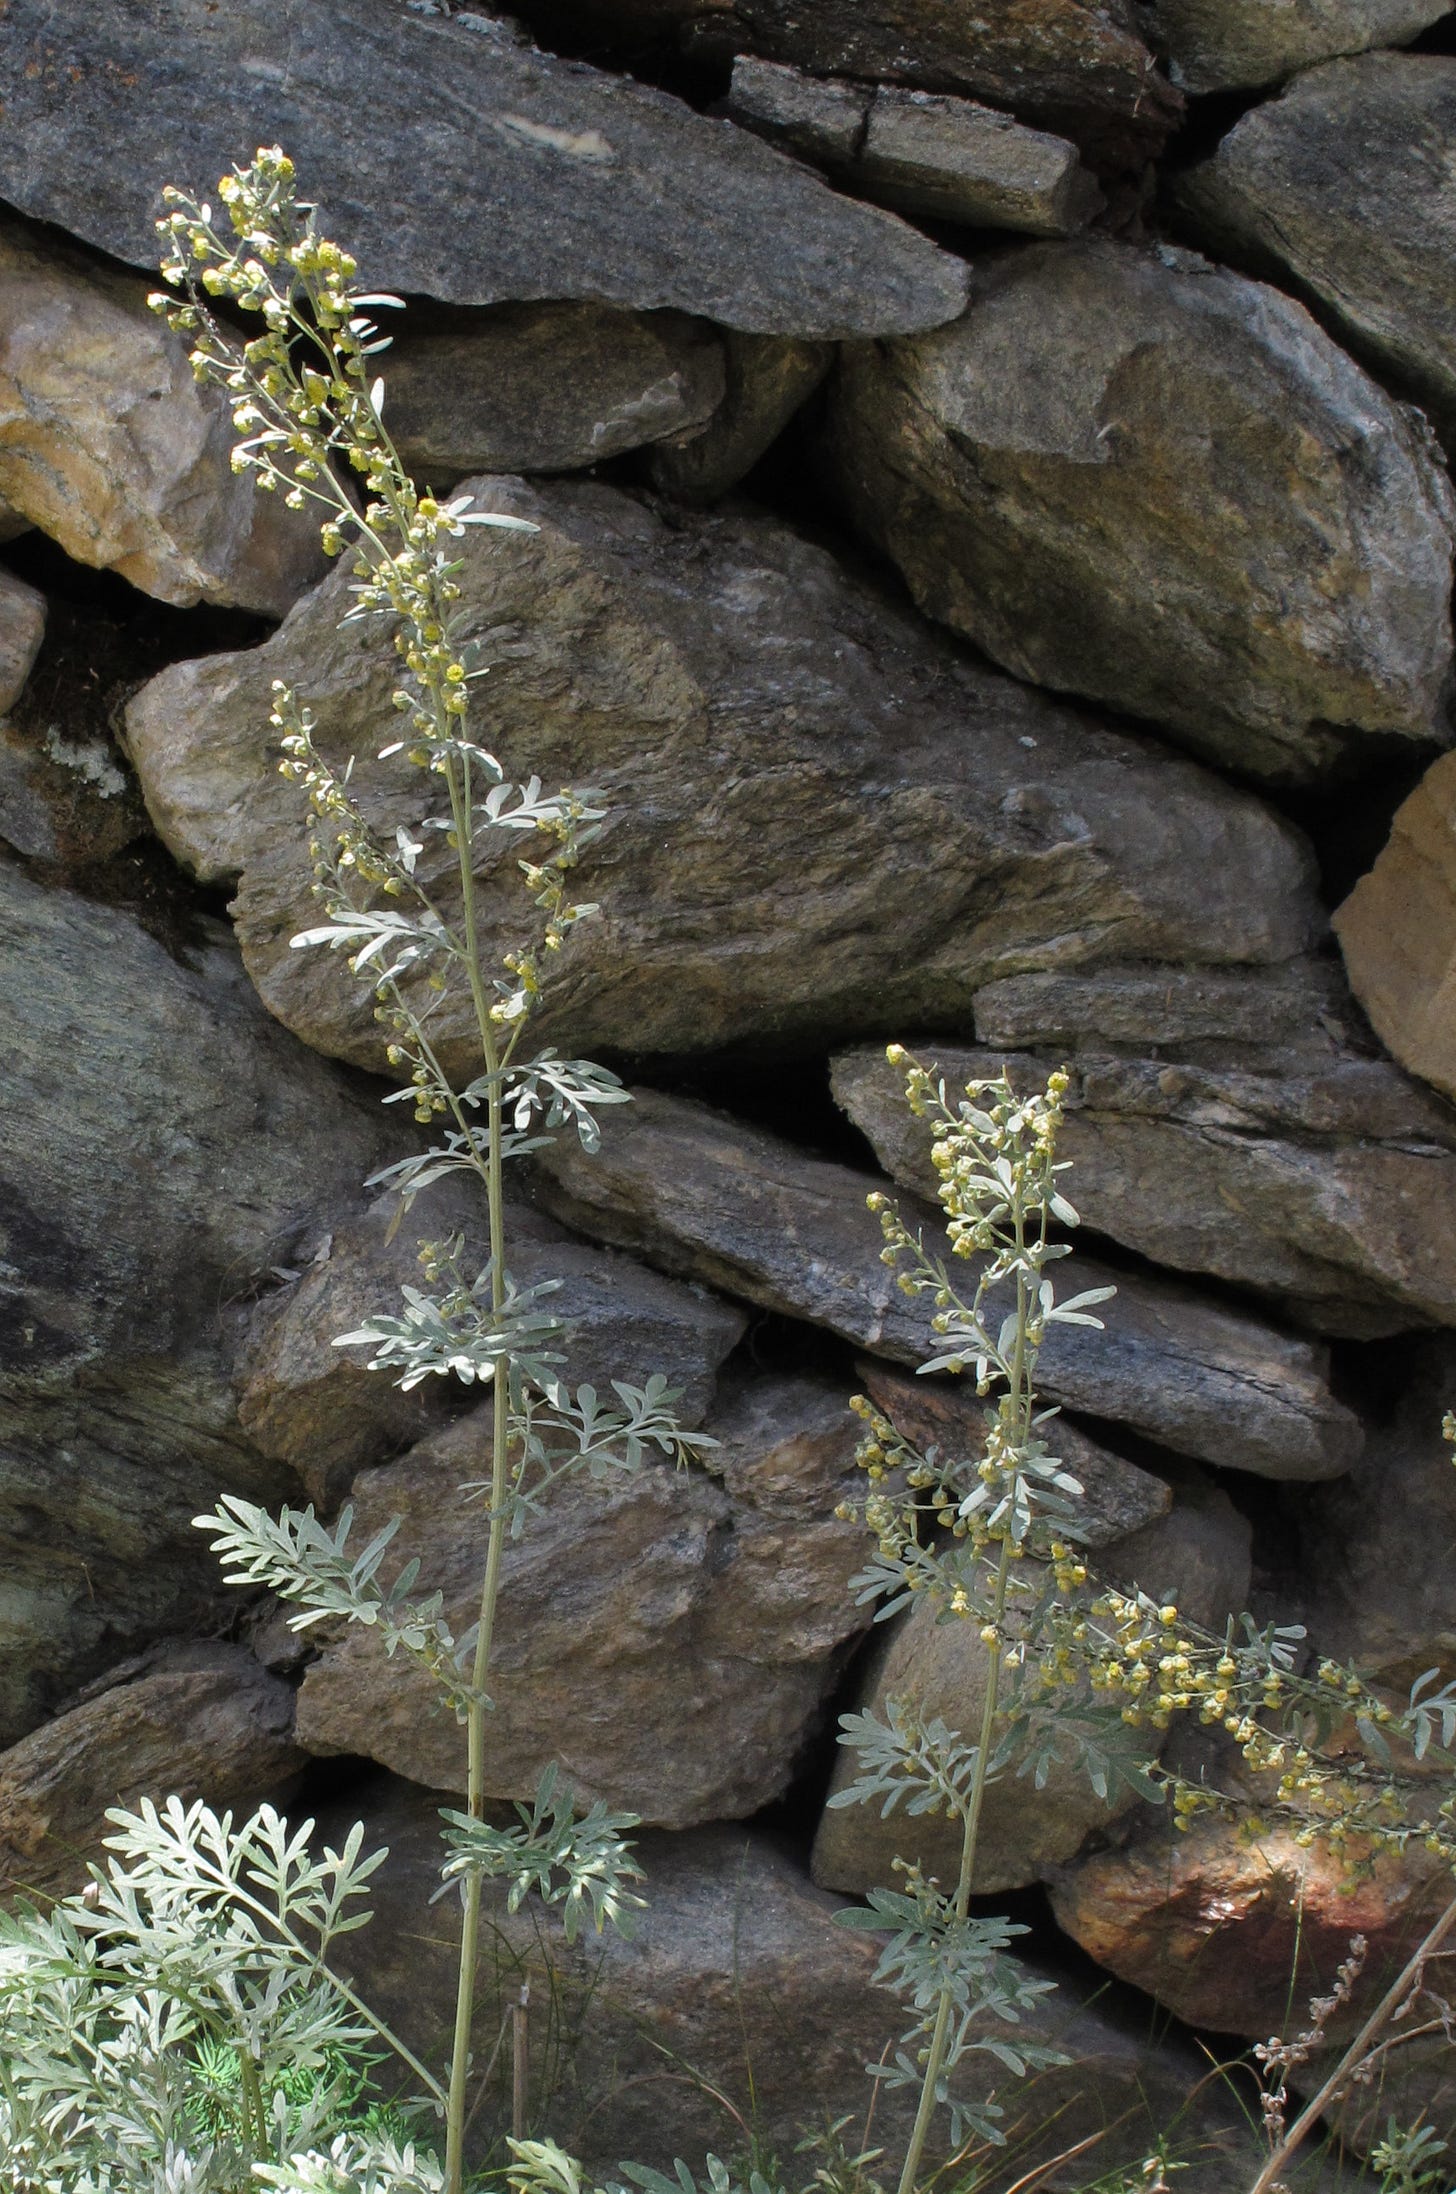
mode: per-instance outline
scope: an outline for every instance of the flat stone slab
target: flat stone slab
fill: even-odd
[[[918,90],[812,77],[790,67],[745,56],[735,63],[729,105],[734,117],[759,134],[826,167],[853,189],[910,216],[1048,237],[1071,235],[1087,225],[1104,201],[1071,142],[1021,124],[1014,117],[974,101]]]
[[[1105,968],[1084,979],[1031,976],[990,986],[975,1007],[985,1046],[974,1051],[924,1038],[912,1047],[958,1093],[969,1079],[1009,1071],[1016,1088],[1040,1087],[1054,1067],[1066,1065],[1072,1081],[1058,1150],[1075,1165],[1073,1200],[1089,1228],[1160,1264],[1213,1277],[1274,1299],[1286,1314],[1323,1332],[1372,1338],[1432,1323],[1456,1323],[1456,1112],[1370,1048],[1369,1039],[1334,967],[1294,966],[1194,976],[1178,969]],[[928,1197],[936,1192],[928,1129],[904,1105],[902,1076],[877,1049],[839,1055],[834,1068],[835,1093],[893,1177]],[[1261,1015],[1259,1033],[1240,1033],[1240,1022]],[[1429,926],[1441,935],[1438,901]],[[1366,916],[1361,942],[1378,927]]]
[[[882,1262],[880,1224],[864,1203],[879,1177],[807,1155],[781,1139],[683,1098],[643,1089],[603,1127],[602,1151],[588,1160],[560,1141],[536,1157],[543,1200],[558,1217],[599,1239],[635,1250],[661,1268],[823,1327],[892,1362],[919,1365],[934,1349],[926,1307],[905,1297]],[[1061,1292],[1115,1283],[1118,1297],[1104,1312],[1105,1331],[1061,1325],[1042,1350],[1038,1381],[1048,1397],[1089,1416],[1123,1424],[1166,1447],[1201,1460],[1275,1479],[1316,1480],[1349,1471],[1363,1445],[1359,1421],[1329,1390],[1327,1351],[1201,1296],[1176,1280],[1111,1270],[1079,1250]],[[941,1242],[935,1210],[906,1196],[906,1219]]]
[[[834,195],[816,177],[725,121],[706,119],[670,95],[535,51],[508,23],[473,14],[459,21],[413,13],[391,0],[226,0],[170,0],[98,11],[83,0],[13,0],[0,23],[0,197],[139,267],[158,263],[153,223],[166,184],[207,196],[221,175],[268,143],[286,148],[329,233],[355,253],[366,287],[415,292],[462,304],[580,298],[639,308],[673,306],[752,332],[847,338],[932,326],[954,317],[967,294],[963,265],[889,215]]]

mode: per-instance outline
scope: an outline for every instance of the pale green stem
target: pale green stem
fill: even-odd
[[[502,1099],[497,1040],[480,966],[474,887],[470,772],[467,758],[458,779],[451,764],[448,780],[460,868],[467,967],[488,1079],[488,1192],[493,1310],[500,1312],[505,1292],[502,1156]],[[509,1362],[502,1356],[494,1364],[490,1518],[467,1720],[467,1812],[478,1820],[484,1813],[486,1682],[489,1669],[504,1547],[508,1457]],[[462,2194],[471,2034],[479,1950],[482,1878],[474,1871],[466,1879],[447,2117],[446,2194]]]
[[[266,2111],[257,2064],[244,2043],[236,2046],[245,2139],[254,2152],[254,2161],[266,2161],[268,2156],[268,2131]]]
[[[988,1648],[986,1688],[972,1782],[964,1818],[960,1868],[953,1911],[958,1922],[966,1920],[973,1883],[981,1817],[999,1702],[1003,1626],[1007,1604],[1011,1558],[1011,1541],[1008,1533],[1001,1541],[990,1626],[995,1634]],[[934,2110],[946,2054],[953,2007],[952,1990],[943,1987],[926,2061],[918,2107],[899,2182],[898,2194],[913,2194]],[[1029,1430],[1031,1400],[1026,1374],[1026,1329],[1031,1307],[1025,1276],[1018,1271],[1018,1318],[1010,1384],[1015,1403],[1018,1440]],[[1019,1195],[1014,1206],[1017,1247],[1024,1248],[1024,1219]]]

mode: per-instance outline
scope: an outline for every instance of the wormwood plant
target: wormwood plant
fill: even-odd
[[[491,1437],[483,1504],[479,1613],[458,1639],[411,1561],[384,1581],[394,1524],[357,1546],[348,1508],[330,1525],[305,1508],[273,1516],[236,1497],[201,1519],[233,1583],[268,1586],[293,1606],[293,1627],[346,1618],[428,1673],[465,1726],[466,1806],[445,1812],[443,1886],[460,1890],[462,1927],[452,2053],[443,2076],[423,2062],[330,1970],[331,1944],[362,1916],[356,1904],[380,1855],[361,1857],[359,1835],[322,1861],[267,1808],[239,1827],[199,1806],[113,1814],[115,1859],[84,1900],[7,1925],[0,1940],[0,2003],[15,2049],[0,2068],[0,2131],[11,2188],[233,2190],[247,2182],[296,2189],[461,2189],[483,1884],[502,1881],[511,1910],[530,1892],[561,1908],[569,1939],[584,1925],[627,1927],[639,1873],[623,1837],[636,1819],[595,1806],[581,1819],[551,1768],[508,1828],[483,1818],[489,1684],[504,1549],[546,1493],[575,1475],[635,1470],[652,1453],[683,1463],[712,1442],[678,1427],[666,1381],[615,1382],[612,1400],[560,1377],[566,1329],[549,1304],[555,1282],[519,1287],[510,1275],[504,1164],[563,1130],[597,1147],[597,1110],[627,1097],[615,1077],[588,1062],[525,1046],[546,959],[595,908],[570,898],[570,874],[602,821],[590,795],[513,777],[470,727],[485,664],[462,627],[457,544],[470,526],[531,527],[417,491],[391,442],[373,361],[386,346],[366,310],[399,302],[353,289],[354,264],[297,198],[292,162],[273,148],[219,184],[225,217],[173,190],[162,232],[169,283],[152,305],[189,340],[197,378],[227,390],[238,436],[232,464],[295,508],[316,507],[326,552],[352,555],[350,620],[379,620],[393,632],[401,738],[383,743],[381,757],[404,751],[420,773],[419,801],[389,839],[370,829],[350,783],[319,751],[306,702],[275,684],[272,715],[286,774],[307,794],[319,921],[293,944],[337,950],[373,992],[415,1119],[437,1139],[374,1178],[407,1208],[440,1178],[467,1173],[483,1193],[490,1255],[472,1272],[460,1237],[422,1243],[425,1285],[341,1340],[407,1387],[438,1375],[491,1391]],[[317,2143],[347,2111],[328,2064],[365,2047],[391,2052],[444,2121],[444,2163],[376,2128]],[[515,855],[523,887],[518,939],[496,958],[481,928],[477,877]],[[437,1037],[444,1008],[466,997],[478,1052],[469,1077],[451,1077]],[[311,2067],[324,2076],[302,2112],[290,2100],[290,2076]],[[261,323],[249,341],[214,316],[210,297]],[[236,2100],[221,2106],[218,2052],[236,2064]]]
[[[1239,1620],[1215,1635],[1141,1592],[1098,1586],[1077,1550],[1081,1488],[1048,1445],[1055,1411],[1038,1406],[1035,1369],[1048,1332],[1058,1323],[1094,1325],[1107,1288],[1058,1299],[1051,1270],[1071,1246],[1052,1232],[1076,1227],[1077,1213],[1057,1188],[1056,1139],[1067,1078],[1054,1073],[1044,1091],[1019,1096],[1005,1076],[974,1082],[954,1101],[941,1080],[894,1045],[910,1112],[928,1122],[951,1260],[942,1257],[880,1192],[870,1198],[902,1290],[929,1303],[935,1347],[922,1371],[970,1374],[987,1403],[984,1447],[972,1458],[916,1448],[862,1396],[853,1405],[867,1424],[858,1457],[869,1481],[861,1512],[878,1545],[857,1585],[882,1620],[924,1599],[940,1623],[975,1622],[986,1651],[986,1689],[978,1730],[960,1733],[905,1699],[842,1720],[842,1739],[860,1759],[860,1775],[832,1804],[880,1802],[882,1814],[947,1815],[961,1826],[960,1870],[951,1890],[904,1865],[902,1888],[877,1890],[846,1925],[893,1930],[877,1970],[906,1999],[912,2019],[891,2062],[868,2068],[888,2086],[918,2088],[918,2108],[899,2177],[899,2194],[913,2194],[936,2106],[948,2108],[952,2144],[969,2128],[994,2141],[1000,2104],[973,2101],[954,2084],[957,2067],[973,2052],[989,2052],[1014,2078],[1056,2059],[1015,2032],[1045,1986],[1022,1975],[1007,1954],[1015,1927],[969,1912],[985,1790],[1012,1772],[1042,1786],[1054,1762],[1080,1766],[1101,1798],[1120,1786],[1172,1807],[1175,1828],[1212,1809],[1239,1814],[1251,1835],[1280,1820],[1305,1847],[1319,1839],[1357,1870],[1379,1852],[1421,1848],[1456,1866],[1456,1783],[1434,1792],[1420,1765],[1456,1766],[1456,1686],[1426,1671],[1400,1708],[1332,1660],[1302,1667],[1303,1630]],[[1319,2115],[1343,2090],[1427,1960],[1456,1925],[1454,1902],[1293,2128],[1271,2127],[1271,2152],[1253,2194],[1271,2194]],[[1254,1817],[1243,1794],[1189,1778],[1157,1758],[1158,1742],[1178,1713],[1225,1732],[1269,1795]]]

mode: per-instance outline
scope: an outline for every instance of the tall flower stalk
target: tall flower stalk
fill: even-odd
[[[1214,1634],[1138,1590],[1098,1586],[1080,1555],[1082,1488],[1048,1445],[1057,1412],[1038,1403],[1036,1368],[1055,1325],[1100,1326],[1097,1310],[1115,1291],[1100,1287],[1059,1300],[1053,1275],[1078,1216],[1060,1189],[1056,1144],[1067,1077],[1054,1073],[1043,1090],[1018,1095],[1004,1073],[951,1096],[939,1076],[893,1045],[911,1113],[926,1123],[949,1255],[880,1191],[870,1197],[900,1289],[928,1302],[934,1347],[921,1371],[969,1375],[987,1406],[978,1453],[916,1448],[863,1396],[852,1404],[867,1426],[857,1454],[868,1488],[857,1509],[876,1539],[876,1553],[855,1583],[883,1620],[922,1600],[938,1623],[975,1622],[985,1651],[985,1692],[975,1730],[961,1733],[908,1697],[841,1719],[841,1741],[858,1756],[860,1773],[830,1804],[879,1803],[884,1814],[947,1815],[960,1824],[958,1872],[950,1890],[898,1859],[904,1887],[871,1891],[867,1905],[838,1916],[848,1927],[892,1931],[876,1976],[907,1999],[913,2018],[892,2061],[868,2068],[879,2080],[917,2092],[915,2119],[899,2172],[899,2194],[915,2194],[938,2105],[949,2108],[951,2139],[1001,2140],[999,2104],[958,2095],[953,2074],[970,2052],[989,2052],[1014,2078],[1062,2060],[1017,2032],[1044,1987],[1005,1954],[1019,1927],[971,1912],[986,1791],[1009,1773],[1044,1780],[1054,1762],[1080,1767],[1103,1800],[1120,1788],[1170,1807],[1177,1830],[1208,1810],[1288,1825],[1302,1845],[1320,1841],[1358,1869],[1377,1851],[1423,1850],[1456,1865],[1456,1784],[1433,1793],[1428,1770],[1456,1741],[1456,1686],[1426,1671],[1401,1708],[1341,1663],[1302,1665],[1304,1630],[1237,1619]],[[1187,1778],[1157,1758],[1162,1735],[1180,1713],[1225,1733],[1268,1794],[1253,1818],[1246,1793]],[[1313,2123],[1308,2110],[1258,2182],[1264,2188]]]
[[[522,1048],[541,990],[543,963],[596,908],[570,897],[571,873],[602,822],[590,795],[515,777],[470,728],[482,664],[461,606],[459,545],[471,527],[534,531],[525,521],[423,493],[406,471],[387,429],[376,357],[387,346],[367,312],[399,301],[357,292],[353,259],[318,232],[314,210],[298,199],[292,162],[275,147],[219,183],[223,213],[169,191],[163,272],[178,294],[159,293],[151,302],[189,340],[195,373],[227,391],[238,437],[232,463],[295,509],[316,508],[326,553],[352,556],[352,620],[380,620],[391,630],[400,673],[393,699],[403,734],[378,748],[381,759],[403,752],[422,774],[419,812],[387,838],[367,822],[351,778],[319,749],[313,715],[295,690],[275,683],[271,722],[281,738],[283,774],[303,788],[312,813],[310,849],[323,920],[292,942],[344,953],[350,972],[369,982],[417,1123],[440,1131],[437,1143],[374,1177],[408,1205],[436,1179],[463,1171],[478,1181],[487,1214],[489,1258],[472,1276],[460,1238],[421,1245],[428,1291],[408,1289],[401,1314],[373,1317],[338,1343],[363,1347],[406,1388],[433,1374],[491,1388],[491,1442],[478,1613],[465,1637],[452,1637],[438,1598],[417,1596],[412,1563],[386,1589],[378,1578],[393,1527],[355,1554],[348,1511],[330,1528],[308,1510],[272,1517],[236,1498],[202,1519],[235,1582],[265,1583],[297,1605],[296,1627],[342,1614],[429,1669],[465,1723],[466,1809],[447,1814],[448,1876],[462,1884],[462,1936],[445,2118],[447,2194],[463,2187],[467,2091],[484,1880],[506,1875],[517,1897],[530,1885],[565,1905],[569,1933],[584,1915],[623,1925],[636,1871],[620,1835],[634,1820],[595,1809],[579,1823],[549,1774],[512,1831],[485,1822],[488,1689],[506,1543],[544,1490],[576,1470],[635,1469],[649,1449],[682,1461],[711,1442],[677,1427],[665,1381],[616,1385],[613,1405],[560,1379],[564,1327],[545,1304],[551,1283],[518,1290],[509,1273],[504,1163],[563,1127],[596,1148],[598,1108],[627,1098],[616,1078],[587,1062]],[[514,847],[524,889],[520,936],[499,952],[483,927],[478,877],[507,865]],[[477,1056],[468,1079],[453,1076],[440,1035],[443,1006],[464,995]],[[259,333],[243,342],[212,313],[212,297],[262,321]]]

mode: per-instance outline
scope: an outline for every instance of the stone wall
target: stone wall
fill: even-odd
[[[0,1626],[0,1895],[74,1886],[116,1799],[174,1788],[238,1806],[280,1792],[393,1846],[358,1968],[422,2048],[436,2045],[452,2002],[448,1906],[433,1906],[435,1793],[462,1787],[459,1733],[360,1638],[294,1639],[270,1604],[225,1591],[190,1520],[224,1492],[389,1518],[465,1622],[477,1565],[455,1502],[489,1434],[465,1395],[401,1394],[329,1345],[412,1275],[413,1244],[360,1183],[401,1146],[376,1024],[335,957],[288,951],[312,904],[301,817],[268,738],[270,681],[300,685],[330,755],[372,754],[392,683],[387,643],[339,621],[348,575],[325,576],[311,530],[229,470],[230,422],[146,306],[158,198],[280,141],[369,283],[412,300],[384,369],[390,422],[416,476],[534,520],[535,533],[471,536],[462,608],[489,650],[491,741],[525,770],[600,786],[612,813],[582,878],[604,918],[574,935],[546,992],[543,1036],[617,1064],[636,1089],[593,1161],[557,1144],[522,1183],[517,1277],[562,1276],[577,1379],[668,1375],[716,1446],[705,1465],[560,1497],[508,1557],[488,1794],[519,1797],[554,1757],[580,1791],[643,1815],[652,1913],[635,1945],[568,1954],[533,1917],[497,1915],[488,1994],[533,1977],[557,2132],[599,2161],[731,2147],[750,2098],[771,2141],[863,2107],[863,2071],[894,2023],[865,1941],[828,1925],[841,1898],[886,1877],[894,1825],[825,1808],[835,1715],[913,1679],[955,1720],[979,1710],[979,1647],[909,1621],[867,1640],[858,1530],[835,1515],[852,1468],[856,1385],[905,1422],[971,1423],[969,1398],[908,1383],[924,1333],[882,1266],[865,1192],[888,1177],[913,1205],[934,1180],[882,1049],[901,1039],[957,1075],[1066,1065],[1084,1284],[1117,1283],[1106,1330],[1046,1350],[1102,1561],[1215,1623],[1249,1605],[1395,1686],[1456,1662],[1456,1482],[1439,1435],[1456,1386],[1456,771],[1451,755],[1456,17],[1432,0],[527,0],[518,22],[433,0],[172,0],[144,10],[8,0],[0,19]],[[1111,2162],[1175,2121],[1196,2159],[1185,2186],[1230,2187],[1247,2139],[1184,2029],[1233,2054],[1321,1985],[1363,1932],[1369,2001],[1443,1890],[1418,1858],[1351,1879],[1320,1851],[1104,1804],[1058,1776],[993,1791],[978,1889],[1016,1896],[1070,2070],[1044,2079],[1027,2112]],[[1450,2052],[1430,2051],[1344,2114],[1356,2149],[1394,2112],[1456,2130]],[[390,815],[401,783],[382,762],[358,779],[366,808]]]

